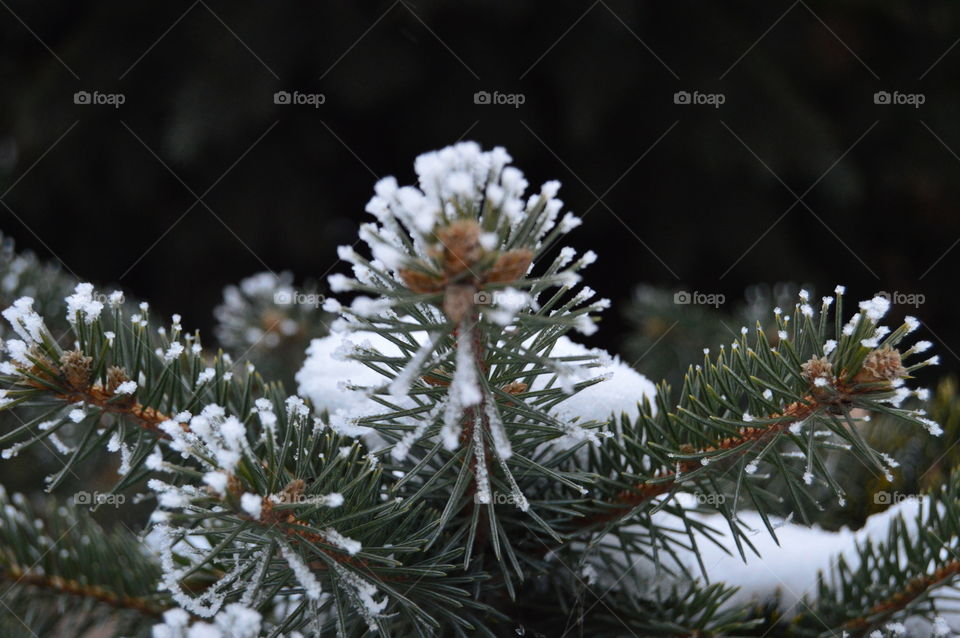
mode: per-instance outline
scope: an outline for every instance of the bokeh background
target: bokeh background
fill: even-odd
[[[924,296],[922,308],[899,305],[894,311],[920,315],[948,370],[960,364],[960,309],[954,295],[959,249],[960,122],[957,118],[960,6],[946,0],[914,3],[818,2],[639,3],[610,0],[541,3],[416,1],[241,4],[209,1],[152,4],[4,1],[0,7],[0,230],[85,280],[118,285],[163,313],[181,312],[185,325],[210,333],[222,287],[260,270],[291,271],[298,281],[337,270],[335,246],[354,241],[376,178],[390,174],[410,183],[415,155],[465,138],[507,147],[532,184],[558,177],[565,200],[586,222],[569,241],[600,253],[589,284],[615,302],[593,343],[622,352],[631,331],[630,303],[638,284],[725,295],[728,307],[743,300],[748,285],[793,281],[825,294],[841,281],[858,298],[879,290]],[[324,95],[320,107],[273,103],[277,90]],[[122,106],[73,103],[76,91],[123,94]],[[675,104],[676,91],[723,94],[723,105]],[[922,95],[923,105],[875,104],[877,91]],[[522,95],[523,105],[474,103],[477,91]]]

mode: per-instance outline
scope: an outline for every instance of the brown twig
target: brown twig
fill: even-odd
[[[160,617],[165,608],[143,598],[119,595],[98,585],[85,585],[73,580],[65,579],[58,576],[47,576],[26,572],[15,565],[3,572],[3,576],[14,581],[14,585],[26,585],[87,598],[91,598],[115,608],[133,610],[145,615]]]
[[[925,574],[910,580],[903,589],[887,599],[873,606],[866,615],[852,620],[844,624],[843,628],[861,634],[879,623],[880,619],[869,620],[869,617],[880,614],[883,619],[895,612],[903,609],[922,594],[955,576],[960,575],[960,561],[956,560],[945,564],[929,575]]]
[[[778,421],[765,427],[744,427],[739,429],[737,435],[725,438],[714,445],[696,450],[684,451],[691,454],[708,454],[716,451],[731,450],[752,442],[759,442],[781,433],[792,425],[809,417],[821,408],[836,408],[851,403],[852,388],[838,381],[834,387],[836,393],[829,396],[821,393],[816,393],[805,396],[802,401],[791,403],[782,412],[771,415],[769,419]],[[602,513],[587,517],[580,522],[580,528],[590,527],[596,524],[612,521],[627,514],[640,504],[671,491],[679,485],[678,476],[693,471],[701,466],[700,459],[681,461],[676,469],[667,471],[656,477],[655,481],[644,481],[620,492],[614,502],[615,507]],[[748,452],[745,447],[741,453]]]

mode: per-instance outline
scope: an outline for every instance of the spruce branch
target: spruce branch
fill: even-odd
[[[903,360],[927,349],[930,343],[920,341],[901,352],[896,348],[920,323],[911,317],[894,332],[878,324],[890,305],[882,296],[863,303],[847,324],[841,322],[843,288],[837,287],[835,318],[829,316],[835,298],[825,296],[819,318],[808,303],[809,296],[803,290],[792,320],[778,309],[774,313],[779,327],[776,345],[771,345],[759,323],[752,342],[745,327],[740,338],[712,359],[706,355],[703,364],[690,367],[677,405],[669,405],[670,389],[662,385],[655,405],[646,405],[635,423],[622,422],[622,436],[610,442],[611,451],[590,450],[590,469],[604,477],[596,491],[603,495],[584,509],[585,517],[579,524],[603,532],[627,520],[645,506],[659,510],[678,490],[698,494],[703,505],[722,511],[736,527],[735,512],[745,495],[762,515],[777,498],[762,488],[772,474],[785,480],[793,505],[806,521],[808,508],[814,505],[805,488],[818,479],[831,487],[842,501],[844,494],[825,467],[825,452],[844,448],[877,473],[891,478],[891,458],[871,448],[859,431],[868,425],[869,413],[880,413],[938,435],[941,428],[922,411],[899,408],[902,402],[916,393],[903,385],[914,371],[937,362],[935,357],[904,368]]]
[[[437,626],[438,618],[466,629],[478,624],[473,611],[486,608],[470,601],[461,586],[483,576],[448,577],[456,551],[422,552],[434,523],[423,507],[387,497],[381,469],[354,441],[332,432],[297,397],[288,397],[279,387],[265,384],[251,371],[234,375],[228,357],[220,355],[207,367],[196,335],[184,336],[176,316],[169,330],[151,331],[143,313],[127,317],[119,303],[107,311],[87,283],[67,299],[77,349],[63,352],[27,298],[16,302],[5,315],[22,339],[7,341],[5,410],[27,403],[44,407],[48,415],[42,424],[29,423],[3,435],[3,440],[26,446],[69,427],[80,440],[63,470],[49,480],[52,489],[76,463],[103,446],[121,453],[121,477],[113,491],[146,482],[161,509],[154,515],[156,541],[160,546],[164,590],[193,615],[218,621],[242,608],[274,609],[277,600],[302,595],[302,601],[284,619],[285,632],[312,622],[331,626],[345,618],[387,631],[383,618],[399,616],[396,626]],[[196,595],[185,585],[196,572],[207,568],[221,576]],[[179,551],[189,539],[203,537],[210,550]],[[257,587],[243,591],[237,584],[257,576]]]
[[[310,340],[326,334],[329,318],[320,309],[325,297],[311,280],[296,285],[290,272],[260,272],[224,288],[222,303],[213,310],[217,323],[214,332],[219,344],[237,362],[250,361],[264,377],[282,382],[289,387],[293,381],[293,374]]]
[[[76,636],[97,625],[111,625],[127,635],[148,635],[150,626],[156,622],[162,612],[173,604],[167,595],[157,592],[154,586],[160,575],[159,563],[145,549],[137,536],[122,526],[107,532],[86,513],[70,504],[60,507],[48,496],[41,507],[35,509],[21,493],[9,498],[4,490],[0,492],[0,577],[4,584],[5,617],[0,625],[10,628],[6,635],[21,635],[25,625],[35,635],[45,635],[67,622]]]
[[[573,328],[590,335],[596,329],[591,314],[608,306],[607,300],[591,301],[594,292],[588,288],[568,294],[580,281],[578,271],[596,260],[591,251],[578,258],[567,247],[539,274],[534,264],[555,241],[580,223],[571,213],[557,220],[563,203],[555,198],[559,184],[551,181],[525,202],[522,198],[527,184],[502,148],[482,153],[475,144],[465,143],[417,158],[419,187],[399,187],[392,177],[380,181],[367,208],[379,222],[362,226],[361,235],[374,257],[372,261],[343,246],[339,256],[353,264],[355,279],[336,274],[329,280],[334,291],[361,293],[348,307],[332,301],[326,307],[342,315],[332,328],[345,333],[377,334],[399,350],[398,357],[348,343],[344,354],[383,375],[382,383],[366,391],[383,408],[373,415],[332,414],[334,425],[350,431],[372,429],[388,444],[377,454],[404,476],[396,487],[443,510],[432,541],[449,532],[454,519],[465,515],[471,523],[462,530],[466,565],[488,542],[507,582],[513,577],[505,565],[518,565],[494,494],[508,494],[512,505],[546,533],[560,539],[525,494],[538,481],[549,476],[580,492],[587,488],[568,475],[550,470],[533,460],[539,448],[554,438],[597,439],[593,432],[601,423],[574,423],[556,418],[550,408],[592,382],[588,369],[599,364],[594,356],[570,363],[550,354],[559,339]]]
[[[791,621],[800,636],[826,636],[841,632],[860,637],[908,618],[925,618],[932,623],[942,611],[955,610],[955,590],[960,580],[960,557],[956,550],[960,537],[960,473],[955,472],[943,486],[929,493],[912,497],[900,505],[900,512],[891,519],[884,539],[877,542],[867,541],[858,545],[853,558],[838,557],[830,571],[821,577],[813,604]]]
[[[580,272],[597,258],[553,245],[580,222],[556,198],[558,183],[549,182],[528,198],[526,181],[501,148],[486,152],[468,142],[417,158],[418,186],[399,186],[393,177],[379,181],[367,209],[378,221],[360,227],[369,255],[342,246],[338,255],[352,265],[353,276],[333,275],[329,285],[351,301],[325,300],[340,347],[331,354],[330,337],[312,342],[309,353],[323,366],[343,358],[366,373],[361,382],[346,375],[313,394],[308,366],[296,376],[303,396],[314,395],[315,406],[260,377],[251,363],[237,366],[228,354],[205,355],[198,335],[185,333],[176,315],[165,327],[150,323],[147,304],[132,312],[120,296],[98,295],[91,284],[79,284],[65,300],[69,340],[55,339],[31,297],[21,297],[3,312],[17,336],[5,341],[0,410],[29,411],[29,420],[0,434],[0,442],[20,449],[63,435],[66,467],[48,480],[50,490],[100,449],[120,453],[120,476],[112,491],[145,490],[156,506],[147,538],[157,554],[160,599],[173,602],[154,631],[159,638],[178,638],[215,629],[232,636],[287,635],[500,635],[547,589],[570,620],[578,618],[604,636],[630,631],[663,635],[744,635],[755,625],[746,609],[731,603],[732,589],[688,580],[667,592],[645,575],[626,571],[605,596],[614,607],[586,608],[583,583],[623,568],[623,558],[647,559],[659,569],[689,551],[702,561],[698,543],[723,541],[699,513],[718,511],[741,555],[752,545],[737,515],[754,507],[775,536],[768,512],[781,504],[769,481],[783,481],[793,509],[805,520],[818,505],[810,488],[816,481],[845,498],[826,462],[826,453],[846,454],[888,478],[894,462],[862,436],[872,413],[937,434],[941,428],[921,410],[900,407],[921,394],[904,386],[913,373],[937,359],[912,362],[930,343],[901,344],[920,324],[911,317],[893,331],[879,325],[889,305],[881,296],[868,301],[844,324],[842,288],[815,312],[804,290],[790,317],[775,309],[776,339],[759,327],[689,370],[676,404],[666,383],[654,394],[641,384],[631,385],[627,407],[577,404],[624,365],[569,341],[568,333],[591,334],[607,302],[581,283]],[[857,616],[835,616],[838,625],[869,622],[921,606],[930,587],[954,580],[954,568],[945,564],[928,581],[911,565],[909,588],[857,607]],[[237,330],[255,315],[266,289],[262,281],[234,315],[226,317]],[[567,631],[550,617],[544,626]]]

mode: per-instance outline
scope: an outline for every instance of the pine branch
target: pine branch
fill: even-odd
[[[62,471],[49,481],[52,489],[74,465],[103,445],[122,454],[121,475],[114,493],[153,475],[170,475],[170,481],[152,478],[148,481],[162,511],[155,515],[161,549],[164,587],[177,603],[201,618],[230,614],[232,600],[263,610],[273,609],[277,600],[301,595],[302,601],[281,623],[285,632],[310,624],[377,627],[386,633],[385,617],[398,626],[438,626],[438,619],[467,630],[479,623],[474,613],[488,608],[471,601],[461,586],[485,577],[481,572],[449,577],[456,551],[423,552],[435,519],[420,506],[384,496],[387,489],[379,465],[351,440],[330,431],[300,400],[261,382],[255,374],[233,375],[224,355],[205,368],[196,336],[183,336],[178,319],[156,339],[142,314],[127,318],[119,304],[106,313],[89,285],[80,285],[68,301],[77,349],[63,353],[27,300],[18,302],[6,313],[22,340],[6,342],[12,358],[4,368],[10,387],[3,408],[10,409],[29,402],[48,413],[43,424],[28,423],[1,437],[27,446],[64,428],[77,429],[80,442]],[[208,568],[221,576],[196,596],[185,585],[193,574]],[[212,550],[183,553],[176,549],[196,537],[204,537]],[[241,580],[256,578],[254,588],[238,587]]]
[[[148,635],[150,626],[172,603],[168,596],[156,592],[154,587],[161,573],[155,558],[145,552],[139,538],[122,527],[106,532],[86,513],[70,505],[58,507],[48,496],[43,507],[35,509],[19,493],[9,500],[4,490],[0,495],[0,579],[5,582],[4,602],[9,616],[2,621],[12,629],[7,635],[20,635],[26,625],[34,635],[47,635],[64,619],[69,619],[72,635],[79,635],[88,628],[108,623],[127,635]]]
[[[904,387],[905,378],[937,358],[909,365],[904,362],[931,344],[899,345],[920,323],[911,318],[892,332],[878,324],[890,304],[878,296],[843,325],[842,290],[815,313],[804,291],[791,319],[776,309],[774,344],[760,328],[689,371],[676,405],[666,384],[640,407],[637,419],[567,412],[577,394],[606,379],[596,373],[613,365],[599,353],[571,347],[568,332],[593,333],[596,313],[609,305],[580,284],[580,272],[596,257],[553,245],[580,222],[570,214],[561,218],[555,181],[527,199],[526,182],[501,148],[485,154],[474,144],[463,144],[418,158],[419,189],[381,180],[367,209],[379,220],[360,229],[372,259],[343,246],[339,256],[353,265],[354,278],[334,275],[330,287],[355,296],[348,306],[327,299],[323,310],[339,315],[332,331],[357,338],[334,353],[373,373],[373,384],[350,384],[347,407],[313,414],[311,406],[223,354],[205,359],[198,335],[184,334],[178,315],[164,328],[151,327],[146,304],[131,315],[119,297],[98,295],[90,284],[80,284],[66,300],[70,350],[64,350],[28,297],[3,312],[18,337],[5,342],[0,410],[31,411],[29,419],[0,436],[15,451],[64,435],[65,468],[48,480],[50,490],[102,448],[120,454],[120,475],[112,494],[145,486],[156,503],[150,539],[159,554],[161,589],[180,609],[166,610],[158,633],[172,638],[217,627],[235,636],[381,632],[384,636],[497,635],[510,625],[532,583],[555,583],[566,606],[603,635],[617,635],[613,616],[625,616],[640,633],[707,635],[750,631],[749,614],[728,604],[730,590],[691,583],[668,594],[634,578],[635,589],[619,585],[608,594],[617,610],[586,612],[580,587],[557,567],[596,558],[612,568],[617,552],[659,566],[720,536],[694,514],[711,509],[722,513],[741,555],[750,544],[736,513],[753,506],[774,533],[767,514],[780,498],[765,483],[780,478],[802,518],[817,505],[808,487],[818,480],[842,499],[844,493],[826,467],[826,454],[842,451],[890,477],[893,460],[870,447],[860,432],[873,412],[938,434],[939,426],[921,411],[899,407],[917,393]],[[888,598],[872,601],[876,615],[893,608]],[[933,584],[916,580],[909,596]]]
[[[288,272],[279,273],[261,272],[242,280],[238,285],[227,286],[223,292],[223,302],[213,310],[217,321],[214,333],[220,345],[238,362],[250,361],[267,378],[283,382],[288,387],[293,387],[294,378],[293,373],[301,362],[303,354],[311,340],[327,333],[329,317],[319,309],[325,298],[320,292],[315,282],[308,281],[296,287],[292,275]]]
[[[709,504],[729,513],[725,498],[730,495],[734,511],[744,491],[762,513],[766,502],[756,479],[768,480],[768,472],[784,478],[792,488],[795,505],[804,516],[808,505],[801,484],[809,485],[819,477],[844,496],[823,465],[823,452],[843,446],[863,462],[890,476],[888,458],[869,447],[859,433],[864,413],[882,413],[938,434],[939,427],[920,412],[897,407],[914,392],[903,388],[903,380],[920,367],[936,362],[936,357],[905,368],[900,359],[925,350],[930,344],[922,341],[902,353],[895,347],[920,324],[912,318],[892,333],[877,324],[889,305],[881,296],[861,305],[861,310],[845,325],[839,321],[842,292],[838,287],[836,319],[827,317],[834,298],[825,298],[819,321],[802,295],[792,322],[777,311],[780,328],[777,345],[772,347],[759,327],[751,345],[745,328],[740,339],[688,372],[678,405],[668,405],[669,388],[662,386],[656,406],[647,405],[636,423],[623,423],[623,438],[614,442],[615,452],[591,453],[591,470],[613,479],[603,482],[603,492],[609,500],[596,499],[584,524],[607,526],[620,521],[645,504],[678,490],[721,495]]]
[[[885,540],[874,543],[868,541],[857,547],[855,559],[840,558],[833,563],[835,567],[821,578],[814,604],[792,621],[799,635],[833,635],[846,631],[853,636],[864,636],[892,622],[921,617],[931,621],[942,611],[954,608],[955,590],[960,582],[960,558],[955,549],[960,539],[960,473],[954,473],[948,482],[937,490],[906,502],[904,512],[891,520]]]

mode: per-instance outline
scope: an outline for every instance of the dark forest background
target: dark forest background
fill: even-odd
[[[922,307],[897,306],[894,312],[920,315],[947,369],[959,368],[960,332],[955,276],[960,259],[959,171],[960,5],[953,2],[619,2],[442,2],[432,1],[281,3],[171,2],[159,3],[69,3],[2,0],[0,11],[0,230],[84,280],[119,285],[163,314],[183,313],[185,326],[209,333],[222,287],[260,270],[291,270],[300,281],[337,271],[335,246],[353,243],[376,177],[392,174],[409,184],[415,155],[465,138],[507,147],[532,184],[558,177],[569,209],[586,217],[570,242],[601,254],[587,281],[615,304],[591,342],[617,351],[628,340],[636,285],[724,294],[731,305],[754,283],[796,282],[825,295],[841,282],[858,299],[879,290],[924,296]],[[274,104],[276,91],[324,94],[322,106]],[[74,104],[77,91],[124,95],[122,106]],[[724,95],[721,107],[674,103],[677,91]],[[523,105],[475,104],[477,91],[522,94]],[[878,92],[923,95],[923,105],[874,103]]]

